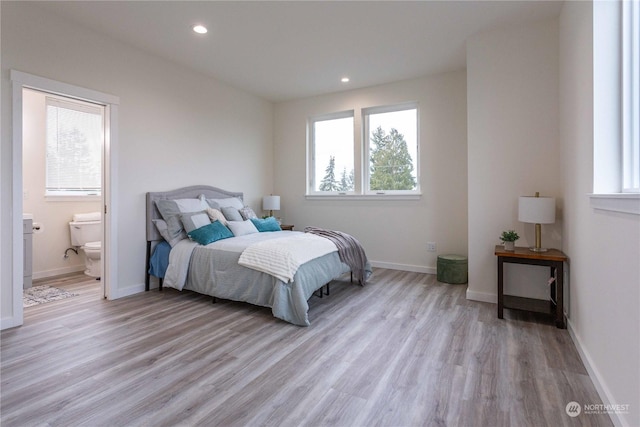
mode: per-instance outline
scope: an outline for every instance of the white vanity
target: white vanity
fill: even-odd
[[[23,290],[32,287],[32,253],[33,255],[32,247],[33,225],[33,214],[23,214],[23,272],[24,270],[23,279]]]

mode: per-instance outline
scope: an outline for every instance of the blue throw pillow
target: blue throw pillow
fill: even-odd
[[[264,232],[281,231],[281,228],[277,220],[273,217],[269,217],[265,219],[253,218],[250,219],[258,230],[260,232]]]
[[[232,232],[225,226],[216,220],[216,221],[202,227],[196,229],[188,233],[189,238],[202,245],[206,245],[216,241],[228,238],[233,237]]]

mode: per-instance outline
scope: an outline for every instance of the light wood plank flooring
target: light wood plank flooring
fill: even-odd
[[[433,275],[378,269],[364,289],[344,279],[333,283],[330,296],[310,299],[310,328],[298,327],[273,318],[269,309],[227,301],[212,304],[209,297],[172,290],[148,292],[113,301],[100,300],[100,288],[93,279],[77,276],[53,283],[82,295],[25,309],[25,326],[1,332],[1,426],[217,426],[602,426],[612,425],[608,415],[580,415],[573,419],[564,412],[568,402],[601,403],[566,330],[557,330],[552,324],[508,310],[503,321],[496,318],[496,305],[465,300],[466,286],[437,283]]]

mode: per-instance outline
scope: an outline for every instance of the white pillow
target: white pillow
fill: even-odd
[[[238,237],[244,235],[251,234],[259,232],[251,220],[246,220],[244,221],[227,221],[227,227],[231,230],[235,237]]]
[[[169,201],[174,202],[180,212],[190,212],[201,211],[207,208],[208,206],[205,199],[202,196],[198,198],[180,199],[174,199]]]

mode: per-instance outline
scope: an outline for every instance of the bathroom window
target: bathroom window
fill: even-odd
[[[102,153],[104,136],[104,106],[84,102],[54,97],[47,97],[46,104],[46,119],[47,123],[46,138],[46,196],[101,196]]]

